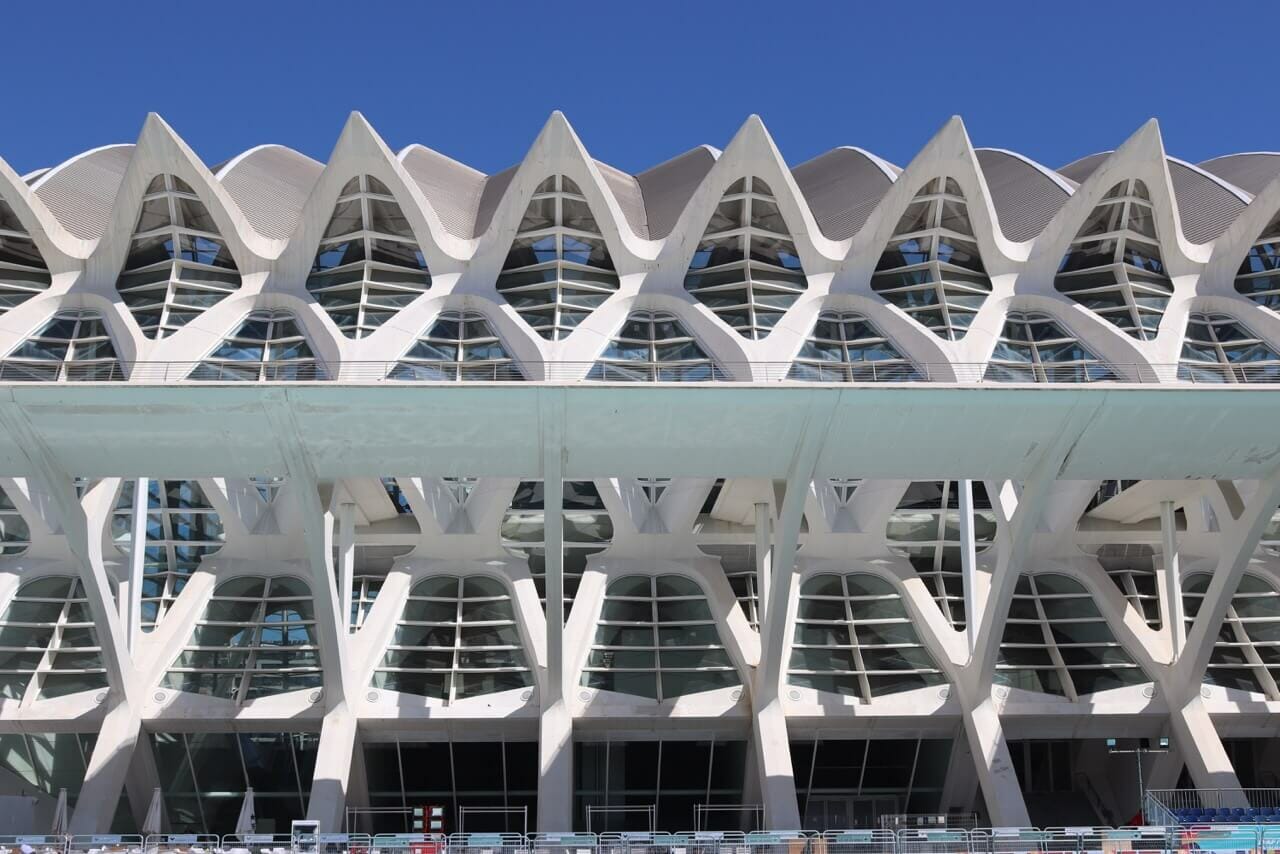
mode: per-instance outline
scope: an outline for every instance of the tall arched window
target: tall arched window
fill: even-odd
[[[1151,681],[1117,640],[1099,611],[1093,597],[1080,582],[1064,575],[1048,573],[1024,574],[1019,577],[999,651],[995,672],[994,682],[1030,691],[1060,695],[1072,700],[1100,691]]]
[[[470,697],[527,687],[533,683],[515,618],[510,592],[500,580],[483,576],[433,576],[418,582],[409,594],[394,635],[373,678],[373,687],[453,702]]]
[[[115,286],[145,335],[152,338],[162,338],[172,334],[242,285],[238,268],[208,209],[188,184],[174,175],[156,175],[147,187],[124,265]]]
[[[1154,340],[1173,288],[1164,266],[1150,196],[1143,180],[1121,181],[1112,187],[1088,216],[1060,263],[1054,283],[1057,290],[1133,337],[1143,340]]]
[[[807,280],[793,239],[769,185],[758,177],[740,178],[729,187],[715,210],[695,251],[684,281],[685,289],[742,336],[751,339],[764,339],[777,324],[785,312],[807,288]]]
[[[1118,380],[1113,371],[1053,317],[1039,312],[1009,312],[984,376],[986,381],[1076,383]]]
[[[1215,633],[1216,639],[1204,676],[1205,683],[1264,695],[1270,700],[1280,700],[1280,692],[1276,686],[1280,678],[1280,594],[1269,581],[1257,575],[1247,573],[1242,576],[1238,587],[1228,606],[1223,622]],[[1184,613],[1189,630],[1200,609],[1211,579],[1209,574],[1197,573],[1186,576],[1183,581]]]
[[[390,372],[388,379],[410,381],[516,381],[526,379],[486,317],[478,312],[443,312],[421,336]]]
[[[1236,290],[1257,303],[1273,310],[1280,310],[1280,214],[1277,214],[1267,225],[1250,248],[1240,266],[1234,282]]]
[[[315,356],[305,333],[292,314],[288,312],[258,310],[250,314],[246,320],[191,372],[187,379],[205,381],[273,381],[322,380],[327,378],[325,367]]]
[[[243,702],[266,696],[320,687],[322,683],[321,658],[314,627],[315,613],[309,586],[302,579],[289,576],[264,577],[245,576],[228,579],[218,584],[185,647],[167,671],[161,685],[174,690]]]
[[[0,697],[45,699],[108,687],[98,635],[82,583],[71,576],[46,576],[23,582],[0,618]]]
[[[702,588],[691,579],[675,575],[629,576],[613,580],[608,585],[595,638],[581,681],[582,686],[665,701],[684,695],[742,684],[737,671],[726,652]]]
[[[949,340],[961,340],[992,287],[983,262],[962,190],[954,178],[933,178],[921,188],[900,219],[877,265],[871,280],[872,289],[939,337]]]
[[[605,348],[587,375],[588,379],[616,382],[691,382],[716,380],[724,375],[680,320],[670,313],[638,311],[630,314],[617,334]]]
[[[11,499],[4,490],[0,488],[0,556],[10,556],[22,554],[30,546],[30,530],[24,518]]]
[[[360,338],[370,334],[430,287],[431,279],[425,258],[407,218],[388,187],[372,175],[354,177],[343,187],[323,236],[306,283],[307,288],[343,333],[350,338]]]
[[[1274,382],[1280,379],[1280,354],[1231,315],[1198,312],[1190,315],[1179,360],[1178,375],[1180,379],[1196,382],[1225,383]]]
[[[21,343],[0,362],[0,381],[120,381],[125,379],[109,333],[99,312],[74,310],[59,312],[36,332]]]
[[[908,381],[922,378],[913,365],[875,325],[861,314],[822,311],[794,361],[788,375],[789,379],[806,381],[833,382]]]
[[[562,340],[619,287],[619,278],[598,224],[577,184],[566,176],[556,174],[538,185],[523,218],[497,281],[497,290],[526,322],[541,336],[550,340]]]
[[[870,700],[875,697],[946,682],[929,652],[924,648],[896,589],[886,580],[867,573],[852,573],[844,575],[822,574],[807,578],[801,586],[788,678],[789,684]]]

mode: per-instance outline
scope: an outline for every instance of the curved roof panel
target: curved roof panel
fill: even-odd
[[[619,205],[632,231],[641,238],[648,239],[649,235],[646,210],[642,189],[637,178],[600,161],[593,161]]]
[[[636,181],[642,193],[645,207],[649,239],[664,239],[670,234],[689,199],[716,161],[720,152],[712,147],[703,145],[675,157],[638,174]]]
[[[1228,155],[1200,162],[1199,167],[1256,196],[1263,188],[1280,174],[1280,152],[1254,152]]]
[[[483,173],[424,146],[415,144],[401,151],[398,156],[405,168],[431,204],[446,231],[459,238],[469,239],[476,234],[476,214],[488,178]]]
[[[1081,158],[1057,169],[1057,173],[1078,185],[1086,180],[1100,164],[1114,152],[1110,151],[1103,151]]]
[[[831,240],[845,240],[855,235],[902,170],[861,149],[850,147],[842,147],[831,150],[795,167],[792,173],[823,234]]]
[[[287,239],[296,229],[302,210],[324,167],[318,162],[292,149],[277,145],[264,145],[249,150],[225,164],[216,174],[253,229],[263,236],[274,239]]]
[[[1009,151],[983,148],[975,152],[988,187],[1002,233],[1011,241],[1024,242],[1037,236],[1067,200],[1073,188],[1066,179],[1035,162]]]
[[[88,240],[97,240],[104,233],[119,188],[135,147],[132,143],[102,147],[80,154],[49,170],[39,177],[33,185],[35,193],[48,208],[55,218],[75,237]]]
[[[1193,243],[1206,243],[1219,237],[1248,203],[1250,196],[1222,179],[1198,167],[1174,158],[1167,158],[1168,165],[1184,236]]]

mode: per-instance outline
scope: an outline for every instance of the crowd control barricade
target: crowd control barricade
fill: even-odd
[[[315,837],[315,847],[318,854],[368,854],[371,848],[372,838],[369,834],[359,833],[317,833]]]
[[[447,849],[447,840],[445,834],[415,833],[401,833],[397,834],[377,834],[371,838],[371,853],[376,854],[444,854]]]
[[[565,833],[537,833],[529,836],[531,854],[595,854],[599,839],[595,833]]]
[[[512,833],[462,833],[454,832],[447,837],[447,849],[450,854],[527,854],[529,848],[527,840],[522,834]]]
[[[68,841],[67,837],[59,835],[0,835],[0,854],[21,854],[25,846],[33,850],[34,854],[65,854]]]
[[[748,854],[807,854],[811,836],[800,830],[779,830],[775,831],[753,831],[747,834],[745,842]]]
[[[249,852],[249,854],[288,854],[292,851],[293,843],[292,834],[246,833],[244,834],[230,834],[222,837],[222,847],[224,851]]]
[[[811,842],[811,854],[892,854],[896,847],[896,836],[893,831],[882,829],[852,829],[825,831]]]
[[[145,837],[144,848],[147,854],[189,854],[189,852],[214,852],[221,848],[221,838],[214,834],[152,834]]]
[[[144,843],[144,836],[132,834],[93,834],[91,835],[73,835],[68,838],[66,851],[70,854],[142,854]]]
[[[598,834],[598,854],[671,854],[673,847],[679,847],[680,835],[660,832],[636,831],[624,831]]]
[[[674,835],[680,839],[672,848],[672,854],[747,854],[746,835],[739,831],[703,831],[684,832]]]
[[[1045,852],[1056,852],[1062,854],[1063,849],[1051,847],[1054,839],[1047,832],[1037,828],[1023,827],[998,827],[970,830],[971,850],[985,854],[1045,854]]]
[[[1176,852],[1210,851],[1225,854],[1253,854],[1257,852],[1274,851],[1280,847],[1280,827],[1272,829],[1251,825],[1238,826],[1213,824],[1171,827],[1171,848]]]
[[[971,845],[970,832],[962,829],[932,829],[910,828],[897,831],[896,851],[900,854],[968,854]]]

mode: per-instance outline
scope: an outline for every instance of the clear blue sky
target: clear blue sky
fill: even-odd
[[[4,90],[0,154],[21,172],[52,164],[93,146],[134,140],[148,111],[162,114],[209,165],[259,143],[283,143],[324,161],[349,111],[361,110],[394,150],[417,141],[489,173],[518,162],[552,109],[562,109],[594,156],[634,173],[703,142],[722,148],[749,114],[759,113],[792,165],[838,145],[860,145],[903,166],[951,114],[961,114],[975,144],[1016,149],[1053,167],[1118,144],[1148,117],[1159,118],[1169,153],[1194,161],[1234,151],[1280,149],[1280,114],[1268,107],[1275,65],[1267,59],[1275,4],[1111,2],[810,3],[805,0],[730,2],[603,0],[571,3],[497,0],[439,3],[362,0],[298,2],[64,2],[5,3]]]

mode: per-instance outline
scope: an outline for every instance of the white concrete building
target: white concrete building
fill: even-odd
[[[358,807],[362,829],[404,829],[404,808],[439,803],[456,829],[530,829],[767,825],[819,829],[864,825],[884,813],[978,812],[995,825],[1123,823],[1138,809],[1134,758],[1108,755],[1103,739],[1170,736],[1174,748],[1142,766],[1149,788],[1278,785],[1280,686],[1280,272],[1280,154],[1239,154],[1194,166],[1166,155],[1154,121],[1115,149],[1052,171],[1010,151],[972,148],[960,120],[951,120],[904,169],[847,146],[790,169],[754,116],[722,151],[701,146],[633,177],[592,159],[563,117],[553,114],[521,164],[490,177],[418,144],[393,152],[359,114],[351,116],[327,165],[274,145],[208,168],[159,117],[149,117],[136,144],[108,146],[22,177],[0,163],[0,793],[35,798],[29,822],[47,822],[66,788],[77,832],[141,826],[158,789],[165,830],[231,832],[250,788],[261,830],[307,814],[336,829]]]

